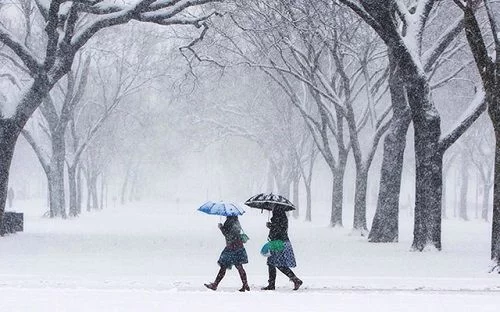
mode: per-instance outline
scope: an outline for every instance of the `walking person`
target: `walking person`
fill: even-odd
[[[219,258],[218,262],[220,269],[216,277],[214,282],[204,284],[208,289],[216,290],[219,284],[225,275],[227,270],[231,268],[234,264],[238,271],[242,282],[242,286],[239,290],[240,292],[249,291],[250,289],[248,283],[246,273],[242,265],[248,263],[248,259],[246,251],[244,247],[244,238],[242,238],[242,232],[245,237],[237,216],[227,216],[226,220],[223,224],[219,223],[218,226],[225,238],[226,245]]]
[[[268,239],[271,241],[283,241],[283,248],[280,250],[271,250],[271,254],[267,260],[268,270],[269,274],[268,285],[261,290],[275,290],[275,282],[277,273],[277,269],[287,276],[294,284],[293,290],[298,290],[303,283],[303,281],[299,279],[291,269],[292,268],[296,267],[296,263],[292,245],[288,236],[288,219],[285,210],[278,207],[275,207],[272,211],[271,221],[266,224],[269,229]]]

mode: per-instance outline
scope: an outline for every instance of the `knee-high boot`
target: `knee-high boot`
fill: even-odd
[[[269,265],[268,266],[268,271],[269,275],[268,286],[261,288],[263,290],[275,290],[275,286],[276,274],[276,267]]]

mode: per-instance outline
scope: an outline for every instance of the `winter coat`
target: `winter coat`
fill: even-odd
[[[227,218],[223,225],[220,229],[225,238],[226,242],[226,247],[233,249],[243,248],[243,242],[241,239],[242,228],[239,222],[237,217],[227,217]]]
[[[269,240],[276,240],[289,241],[288,232],[287,234],[288,228],[288,219],[284,210],[275,210],[272,215],[271,220],[267,225],[270,230],[268,236]]]

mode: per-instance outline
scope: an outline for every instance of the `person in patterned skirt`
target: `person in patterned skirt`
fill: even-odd
[[[242,229],[237,216],[228,216],[224,224],[219,223],[218,226],[224,236],[226,241],[226,245],[219,258],[218,262],[220,269],[214,282],[204,284],[208,289],[216,290],[219,284],[225,275],[227,269],[231,269],[233,265],[237,268],[243,285],[239,291],[242,292],[250,290],[247,279],[246,273],[242,265],[248,263],[248,259],[246,251],[244,247],[244,242],[241,237]]]
[[[303,281],[299,279],[291,269],[292,268],[296,267],[296,262],[292,246],[288,236],[288,219],[285,210],[278,207],[275,207],[272,212],[271,222],[266,223],[269,230],[268,238],[270,241],[279,240],[283,241],[283,250],[271,250],[271,254],[268,258],[267,261],[269,276],[268,285],[261,290],[275,290],[275,284],[277,269],[290,278],[294,285],[293,289],[297,291],[303,283]]]

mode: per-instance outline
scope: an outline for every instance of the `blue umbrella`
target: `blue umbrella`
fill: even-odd
[[[242,215],[245,211],[239,207],[234,204],[230,203],[219,202],[215,203],[210,201],[208,201],[199,208],[198,209],[198,210],[211,215],[228,216],[237,216]]]

